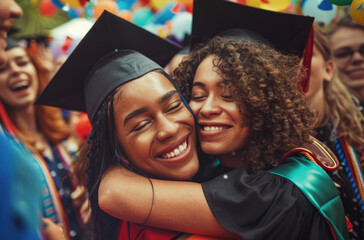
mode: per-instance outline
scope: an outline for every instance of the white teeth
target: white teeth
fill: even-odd
[[[187,148],[187,141],[185,141],[185,142],[175,148],[175,149],[168,153],[161,156],[161,157],[165,159],[172,158],[179,155],[184,152]]]
[[[206,131],[214,131],[221,130],[224,128],[221,126],[203,126],[203,130]]]
[[[12,88],[13,90],[16,89],[23,87],[26,87],[30,84],[26,81],[23,81],[19,82],[13,85]]]
[[[182,152],[184,150],[184,146],[180,145],[179,147],[179,151]]]

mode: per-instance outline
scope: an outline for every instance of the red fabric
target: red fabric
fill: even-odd
[[[301,88],[304,93],[307,93],[309,85],[310,74],[311,70],[311,64],[313,51],[314,41],[314,30],[312,26],[309,36],[309,37],[306,44],[305,51],[303,57],[303,64],[305,68],[306,70],[307,68],[307,73],[306,75],[299,84],[300,90]]]
[[[121,228],[119,233],[118,240],[142,240],[149,239],[154,240],[152,239],[159,240],[169,240],[181,233],[168,230],[151,227],[143,225],[136,224],[125,221],[122,221]]]
[[[16,135],[17,131],[16,127],[14,125],[10,119],[8,115],[2,102],[0,100],[0,119],[5,128],[12,136]]]
[[[67,36],[61,48],[61,52],[62,54],[66,54],[69,49],[73,43],[74,41],[71,37]]]

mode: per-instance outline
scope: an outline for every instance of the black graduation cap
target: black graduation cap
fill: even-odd
[[[310,66],[312,53],[313,39],[312,25],[315,18],[312,17],[269,11],[223,0],[194,0],[193,13],[192,34],[191,45],[203,42],[230,29],[241,29],[252,32],[257,34],[270,43],[269,45],[280,52],[294,54],[300,57],[303,56],[305,48],[307,48],[304,58],[304,64],[308,69]],[[256,37],[252,36],[253,40]]]
[[[15,40],[10,37],[8,37],[7,36],[6,41],[7,44],[5,49],[6,51],[15,47],[19,47],[19,45]]]
[[[278,50],[288,53],[296,53],[301,57],[305,48],[312,26],[314,18],[306,16],[284,13],[270,11],[252,7],[224,0],[195,0],[193,8],[192,39],[192,44],[201,43],[221,33],[230,29],[238,28],[251,31],[260,35],[268,41],[274,47]]]
[[[116,87],[156,69],[162,69],[180,49],[180,47],[111,13],[104,11],[62,66],[38,98],[35,104],[40,104],[73,110],[87,112],[92,123],[95,114],[106,96],[110,94]]]

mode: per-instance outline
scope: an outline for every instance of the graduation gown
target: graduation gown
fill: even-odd
[[[210,181],[201,184],[207,201],[215,217],[224,228],[240,236],[245,240],[258,239],[315,239],[319,240],[332,239],[347,239],[347,230],[342,205],[338,207],[330,204],[331,199],[334,195],[337,204],[338,193],[328,175],[318,166],[310,161],[303,155],[296,153],[286,159],[280,166],[290,166],[285,164],[298,162],[306,164],[306,168],[300,169],[299,174],[306,184],[311,192],[314,201],[329,203],[324,210],[335,215],[323,217],[323,212],[308,199],[300,188],[286,176],[280,175],[280,169],[269,171],[256,171],[249,173],[243,169],[237,169],[217,177]],[[320,194],[321,189],[326,189],[329,193],[332,189],[330,199],[326,199],[327,192]],[[333,225],[328,223],[329,219],[336,227],[336,233],[332,232]],[[292,172],[294,177],[298,175]],[[316,170],[311,171],[312,167]]]

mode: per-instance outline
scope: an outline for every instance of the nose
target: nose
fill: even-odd
[[[23,12],[19,5],[14,1],[16,0],[12,0],[11,3],[10,14],[10,18],[20,18],[23,14]]]
[[[219,105],[219,100],[217,99],[213,96],[209,96],[203,103],[203,105],[200,110],[200,114],[201,114],[206,117],[217,115],[218,115],[221,113],[221,109]]]
[[[351,60],[353,63],[358,62],[363,62],[364,60],[364,55],[358,51],[355,51],[353,54],[353,56]]]
[[[10,62],[9,65],[10,72],[11,76],[15,76],[19,74],[20,70],[20,67],[14,62]]]
[[[159,121],[158,126],[158,130],[157,135],[156,137],[158,141],[163,141],[170,138],[174,136],[178,133],[180,127],[180,123],[179,122],[172,119],[168,118],[168,116],[163,115],[157,120]]]

